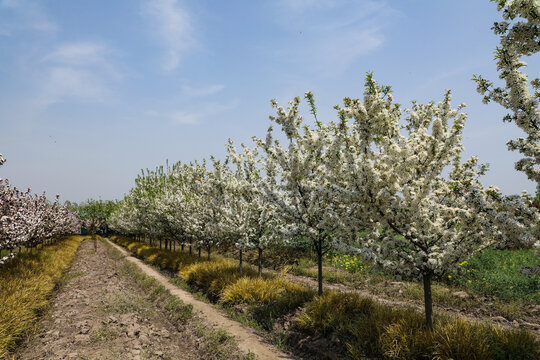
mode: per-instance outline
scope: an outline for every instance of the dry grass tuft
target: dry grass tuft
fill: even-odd
[[[51,245],[34,252],[21,254],[6,266],[0,268],[0,358],[5,357],[13,348],[17,341],[21,339],[32,326],[38,317],[40,312],[48,303],[50,295],[56,285],[61,279],[64,272],[72,261],[78,247],[85,236],[71,236],[56,244]]]
[[[314,295],[314,291],[296,283],[278,277],[272,278],[257,278],[243,277],[225,288],[222,293],[222,298],[224,302],[232,303],[261,304],[268,303],[273,301],[284,302],[304,303],[311,299]]]
[[[353,358],[363,358],[367,355],[379,358],[407,360],[420,359],[434,359],[439,360],[462,359],[494,360],[501,359],[538,359],[540,355],[540,341],[527,331],[516,329],[507,329],[483,323],[477,323],[458,318],[446,316],[436,316],[433,331],[427,329],[423,315],[412,309],[399,309],[379,304],[353,293],[342,293],[329,291],[321,297],[317,297],[307,305],[304,313],[297,318],[295,326],[308,332],[322,334],[336,334],[346,342],[349,354]]]

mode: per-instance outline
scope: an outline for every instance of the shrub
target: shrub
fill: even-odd
[[[306,310],[296,321],[297,326],[302,329],[323,334],[346,331],[347,326],[353,320],[367,315],[372,312],[375,304],[371,299],[362,297],[355,293],[341,293],[336,291],[328,290],[321,296],[316,297],[312,302],[308,304]]]
[[[157,248],[149,245],[145,243],[131,240],[132,239],[116,236],[112,236],[111,240],[124,247],[149,263],[163,269],[168,269],[177,272],[180,268],[199,262],[200,260],[197,256],[186,253],[179,253]]]
[[[436,359],[440,360],[461,359],[525,359],[537,359],[540,355],[540,341],[527,331],[518,329],[505,329],[487,324],[472,322],[462,319],[445,316],[435,316],[433,332],[427,329],[422,314],[413,309],[400,309],[378,304],[355,293],[342,293],[330,291],[317,298],[307,305],[305,311],[296,321],[296,326],[308,332],[322,334],[337,334],[345,343],[350,356],[354,358],[363,358],[367,355],[389,359]]]
[[[224,288],[235,282],[242,277],[257,277],[257,272],[250,268],[244,268],[242,275],[240,275],[238,265],[230,261],[222,260],[220,261],[205,261],[192,264],[186,267],[178,273],[179,277],[183,279],[191,285],[194,285],[209,293],[215,297],[219,297]]]
[[[296,283],[278,277],[270,278],[262,278],[244,277],[226,287],[222,293],[222,298],[224,302],[233,303],[260,304],[265,304],[275,301],[289,304],[296,307],[313,297],[314,291]]]

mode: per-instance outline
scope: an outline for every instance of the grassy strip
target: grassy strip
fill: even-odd
[[[253,354],[241,354],[237,346],[236,340],[223,329],[217,329],[207,326],[193,316],[193,306],[184,302],[171,294],[166,288],[161,285],[154,279],[145,274],[134,264],[125,260],[121,269],[123,273],[132,276],[145,292],[150,294],[149,298],[157,308],[168,313],[171,320],[178,330],[182,330],[183,326],[191,322],[197,335],[204,340],[200,345],[203,352],[209,354],[204,358],[221,359],[240,359],[247,360],[254,359]],[[108,245],[108,255],[113,259],[118,260],[123,258],[119,251]]]
[[[520,270],[524,268],[532,268],[540,261],[534,254],[534,250],[488,250],[476,255],[468,261],[463,261],[458,271],[450,273],[435,281],[432,288],[433,300],[437,306],[444,306],[462,309],[475,309],[485,316],[503,316],[508,319],[519,319],[529,315],[529,306],[540,303],[540,276],[533,274],[523,274]],[[338,283],[354,288],[364,288],[373,294],[391,299],[423,301],[423,286],[420,282],[408,281],[395,282],[389,275],[368,269],[363,264],[358,258],[342,255],[333,255],[327,262],[327,266],[323,266],[323,278],[330,283]],[[291,271],[296,275],[306,276],[317,279],[316,262],[303,257]],[[472,296],[462,297],[463,290]]]
[[[355,293],[341,293],[328,290],[322,297],[317,297],[306,307],[305,312],[296,319],[296,326],[309,333],[337,337],[346,344],[349,353],[355,359],[366,355],[386,359],[475,359],[479,360],[514,359],[538,359],[540,355],[540,341],[527,331],[516,329],[504,329],[484,323],[476,323],[448,316],[439,315],[434,318],[434,331],[426,329],[424,316],[413,309],[402,309],[387,307]]]
[[[540,304],[540,276],[531,273],[526,275],[520,271],[526,268],[531,268],[540,263],[540,259],[535,254],[535,249],[500,250],[488,249],[466,261],[461,262],[460,271],[450,274],[448,281],[475,293],[487,296],[493,295],[505,301],[517,301],[528,303]]]
[[[159,261],[175,255],[143,244],[139,245],[128,239],[115,239],[119,244],[129,248],[145,247],[143,259],[151,259],[154,264],[174,263],[177,269],[181,269],[178,275],[191,285],[204,290],[224,303],[248,305],[251,316],[268,329],[272,329],[267,320],[284,316],[300,306],[305,305],[303,313],[292,320],[292,330],[314,335],[328,337],[338,352],[352,358],[362,358],[366,355],[384,359],[537,359],[540,355],[540,341],[527,331],[516,329],[505,329],[487,324],[471,322],[448,316],[436,315],[434,332],[425,328],[423,315],[413,309],[399,309],[380,304],[354,293],[343,293],[328,291],[321,297],[313,297],[313,293],[301,286],[271,275],[260,279],[248,273],[241,277],[233,272],[239,270],[235,264],[222,260],[197,262],[190,259],[184,262],[185,254],[175,260]],[[290,343],[294,346],[298,339],[291,339]]]
[[[245,266],[240,274],[238,265],[229,260],[223,259],[219,257],[213,258],[209,261],[186,253],[178,253],[156,248],[144,243],[132,241],[128,238],[114,236],[110,239],[130,250],[147,262],[160,268],[175,271],[179,270],[178,276],[194,289],[203,291],[213,302],[220,301],[227,304],[259,304],[263,305],[271,303],[275,304],[274,315],[289,313],[313,298],[314,292],[306,287],[294,283],[271,274],[263,274],[262,278],[258,277],[257,272],[252,268]]]
[[[51,292],[61,280],[65,271],[71,263],[78,247],[85,236],[71,236],[60,242],[31,253],[22,253],[0,269],[0,359],[6,357],[9,351],[13,350],[15,345],[27,332],[33,326],[41,311],[48,303]]]

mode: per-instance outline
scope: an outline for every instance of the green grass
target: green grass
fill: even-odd
[[[371,274],[371,268],[357,256],[353,255],[341,254],[334,254],[336,255],[329,254],[326,259],[330,266],[334,267],[334,268],[343,270],[360,275],[363,274]]]
[[[461,263],[461,270],[450,274],[449,282],[478,294],[486,296],[493,296],[502,300],[519,301],[534,303],[540,303],[540,276],[534,275],[523,275],[519,270],[525,266],[533,266],[540,263],[540,259],[536,257],[534,249],[527,250],[523,249],[515,250],[495,250],[489,249]]]

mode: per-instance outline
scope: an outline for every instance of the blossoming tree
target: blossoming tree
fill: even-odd
[[[330,181],[341,174],[344,179],[329,186],[335,193],[334,199],[340,203],[346,202],[354,210],[349,212],[354,221],[346,222],[354,227],[361,226],[356,232],[368,230],[362,251],[364,256],[396,274],[421,278],[424,285],[426,324],[432,328],[432,305],[431,284],[433,277],[444,273],[456,266],[458,262],[497,240],[503,240],[509,237],[531,237],[530,222],[526,225],[511,212],[498,210],[495,205],[501,201],[497,189],[492,187],[484,188],[478,179],[486,170],[475,157],[463,162],[461,136],[466,117],[460,110],[463,105],[453,110],[449,90],[441,102],[424,105],[413,103],[413,108],[402,111],[400,106],[394,103],[389,87],[379,85],[368,74],[363,101],[345,98],[345,106],[338,109],[342,122],[335,132],[333,148],[342,149],[334,154],[342,161],[334,161],[327,166],[333,173]],[[530,212],[530,221],[540,221],[538,215]],[[444,177],[443,171],[451,166],[450,176]]]
[[[275,214],[272,206],[264,199],[262,182],[271,182],[273,178],[272,169],[267,169],[267,175],[263,177],[257,150],[242,146],[243,152],[239,154],[233,142],[230,138],[227,148],[230,161],[236,166],[236,170],[228,185],[228,198],[229,210],[226,217],[232,231],[237,230],[237,239],[236,246],[240,252],[240,273],[242,269],[242,250],[247,249],[258,249],[258,275],[262,276],[262,265],[263,251],[276,242],[277,238],[273,231]]]
[[[495,101],[511,112],[504,117],[504,121],[513,122],[525,133],[527,137],[509,141],[507,145],[509,149],[519,151],[523,157],[515,165],[516,169],[525,173],[529,179],[537,183],[537,192],[540,192],[540,79],[536,78],[531,81],[532,90],[529,86],[529,78],[522,70],[527,64],[521,59],[525,56],[530,56],[540,51],[540,2],[533,0],[498,0],[498,10],[502,11],[503,21],[494,23],[493,31],[500,36],[500,45],[496,50],[496,61],[500,79],[504,80],[506,87],[494,87],[492,82],[478,75],[473,78],[476,82],[478,92],[484,95],[483,102]],[[514,21],[519,18],[526,21]]]
[[[274,207],[274,211],[279,220],[276,229],[279,235],[291,240],[302,238],[309,239],[316,251],[318,267],[318,292],[321,296],[323,291],[322,270],[323,255],[329,250],[333,224],[331,216],[331,204],[321,191],[321,184],[325,170],[323,166],[326,147],[329,143],[329,128],[318,122],[317,129],[311,129],[307,126],[302,126],[302,117],[298,115],[299,97],[290,102],[290,107],[286,110],[273,101],[271,105],[277,109],[277,115],[269,118],[281,127],[289,143],[285,148],[274,138],[272,126],[270,127],[265,140],[254,138],[265,156],[265,167],[276,172],[276,182],[263,182],[264,196],[267,203]]]

